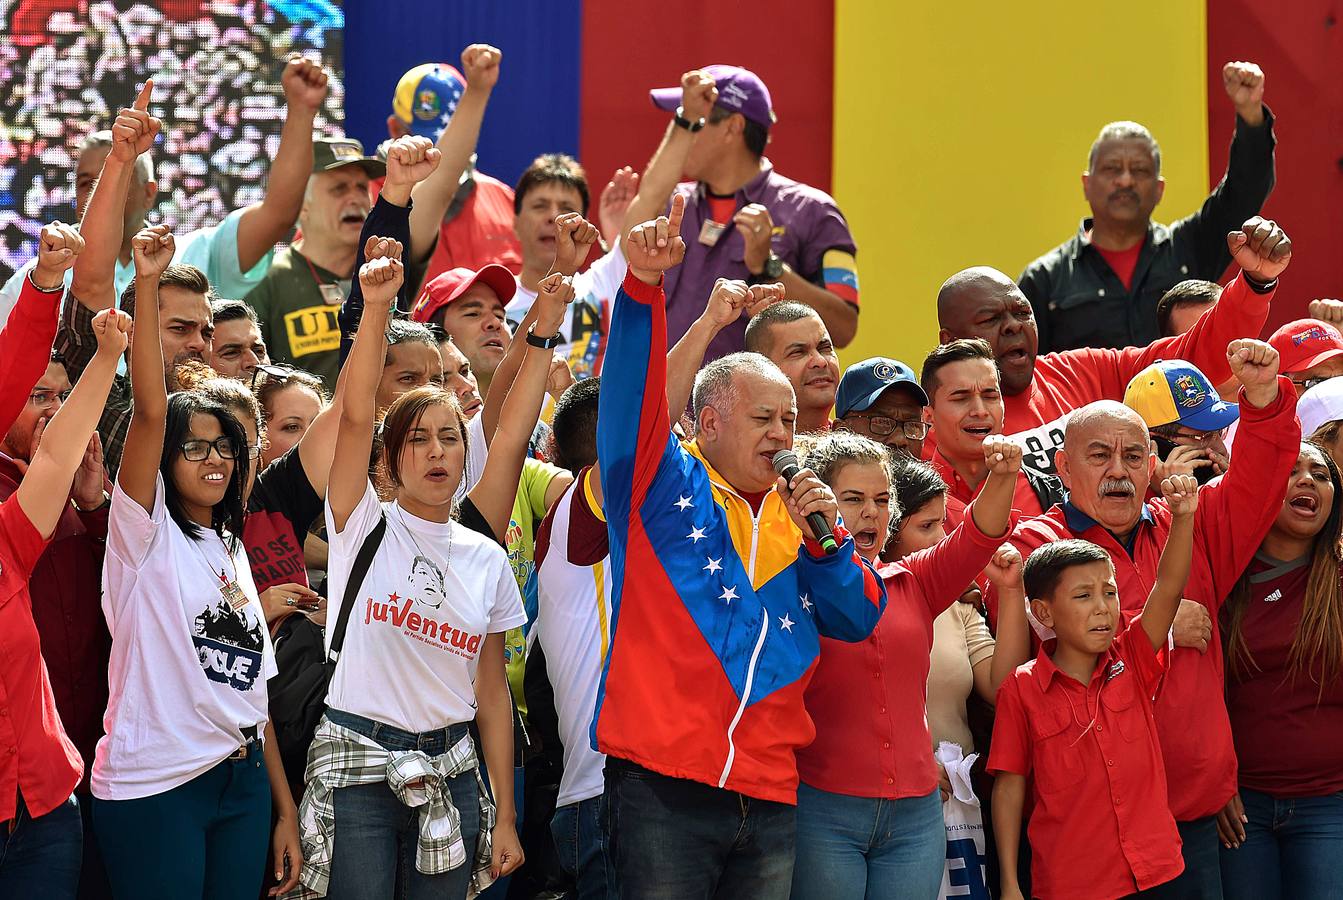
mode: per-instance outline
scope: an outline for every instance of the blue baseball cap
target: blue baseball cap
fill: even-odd
[[[410,134],[436,141],[454,113],[466,87],[466,80],[456,68],[446,63],[428,63],[416,66],[405,73],[398,82],[393,101],[393,113],[408,129]]]
[[[1195,366],[1185,360],[1159,360],[1136,375],[1126,387],[1124,403],[1140,415],[1149,428],[1175,423],[1197,431],[1214,432],[1227,427],[1239,418],[1238,404],[1222,401],[1208,378]]]
[[[928,398],[910,367],[894,359],[882,357],[874,357],[859,362],[847,368],[842,376],[838,387],[834,416],[838,419],[852,412],[866,410],[888,389],[899,384],[910,388],[923,406],[928,406]]]

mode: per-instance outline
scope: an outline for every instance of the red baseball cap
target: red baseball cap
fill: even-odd
[[[1283,325],[1271,336],[1269,343],[1280,355],[1279,369],[1283,374],[1305,371],[1327,360],[1343,355],[1343,334],[1332,325],[1316,319],[1301,319]]]
[[[416,322],[428,323],[437,311],[458,299],[475,284],[482,283],[494,292],[502,304],[506,305],[516,292],[517,283],[511,272],[500,264],[488,264],[477,271],[462,267],[450,269],[438,275],[426,284],[412,309],[412,317]]]

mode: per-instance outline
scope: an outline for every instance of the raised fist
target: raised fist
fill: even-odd
[[[982,445],[985,461],[991,473],[1001,475],[1014,475],[1021,470],[1023,459],[1023,452],[1020,446],[1001,435],[989,435],[984,441]]]
[[[995,553],[985,568],[984,573],[992,584],[1001,592],[1004,588],[1021,587],[1023,560],[1019,551],[1013,545],[1004,543]]]
[[[502,54],[498,48],[488,44],[472,44],[464,49],[461,56],[462,70],[470,87],[477,88],[492,89],[497,83],[499,77]]]
[[[593,245],[599,237],[598,229],[575,211],[558,216],[555,221],[556,235],[556,247],[553,271],[566,276],[574,275],[587,257]]]
[[[1274,221],[1255,216],[1245,222],[1239,231],[1233,231],[1228,234],[1227,243],[1235,263],[1247,275],[1260,282],[1268,282],[1278,277],[1290,263],[1292,248],[1291,240]]]
[[[1343,300],[1326,298],[1322,298],[1311,301],[1308,307],[1308,317],[1338,326],[1343,323]]]
[[[371,236],[366,242],[364,250],[365,261],[383,258],[402,260],[403,246],[401,242],[390,238]]]
[[[670,214],[637,225],[630,231],[624,250],[631,270],[636,276],[650,284],[657,283],[662,273],[680,263],[685,258],[686,246],[680,232],[685,206],[685,196],[677,193],[672,199]]]
[[[387,172],[385,187],[400,188],[409,188],[428,177],[436,170],[441,159],[441,153],[428,138],[419,136],[404,136],[393,141],[387,151]]]
[[[120,357],[128,346],[132,324],[131,317],[124,312],[113,309],[105,309],[95,314],[92,324],[97,343],[97,353]]]
[[[556,352],[552,358],[551,364],[546,383],[546,393],[556,400],[571,386],[576,382],[568,363],[564,356]]]
[[[746,309],[747,318],[753,317],[766,307],[775,303],[782,302],[786,299],[786,290],[782,284],[776,283],[758,284],[750,286]]]
[[[137,157],[150,149],[162,127],[161,121],[149,114],[148,108],[153,88],[153,79],[147,79],[132,106],[120,110],[112,126],[113,143],[111,155],[122,163],[132,163]]]
[[[681,81],[682,89],[682,115],[691,122],[708,117],[718,98],[718,91],[713,77],[703,70],[692,70],[683,74]]]
[[[568,307],[575,297],[575,290],[571,279],[557,271],[550,274],[540,281],[537,300],[537,315],[534,328],[535,335],[546,337],[556,334],[562,325]]]
[[[286,65],[281,77],[281,84],[288,106],[292,109],[298,109],[315,114],[326,98],[328,91],[328,76],[318,63],[296,54],[292,54]]]
[[[762,204],[752,203],[744,207],[735,214],[733,218],[737,231],[742,235],[745,245],[743,260],[749,272],[758,275],[763,270],[770,254],[773,224],[769,211]]]
[[[40,233],[37,264],[32,273],[33,283],[40,288],[52,291],[62,287],[65,271],[71,267],[84,247],[84,240],[75,227],[56,221],[44,226]]]
[[[1249,393],[1254,388],[1276,387],[1276,380],[1279,369],[1279,353],[1268,343],[1252,339],[1238,339],[1229,343],[1227,353],[1229,366],[1233,375]]]
[[[166,225],[157,225],[144,228],[132,238],[132,253],[137,277],[159,277],[171,262],[175,252],[175,239]]]
[[[1222,71],[1222,76],[1225,90],[1242,118],[1251,119],[1244,112],[1253,113],[1258,119],[1262,121],[1262,111],[1261,106],[1263,102],[1265,75],[1257,64],[1250,62],[1233,61],[1225,64]],[[1256,120],[1249,124],[1259,124]]]
[[[1170,507],[1172,515],[1179,517],[1192,515],[1197,508],[1198,500],[1198,485],[1196,480],[1192,475],[1176,474],[1163,479],[1160,486],[1162,495]]]
[[[704,318],[715,327],[720,329],[736,321],[747,307],[751,298],[751,290],[744,281],[718,278],[706,304]]]
[[[404,280],[404,270],[400,260],[389,256],[383,256],[366,262],[360,267],[359,278],[366,308],[385,310],[390,309]]]

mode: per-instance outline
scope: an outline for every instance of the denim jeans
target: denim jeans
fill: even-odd
[[[602,829],[602,795],[556,808],[550,824],[561,868],[576,887],[573,896],[580,900],[616,900],[615,880],[606,839]]]
[[[1194,820],[1176,823],[1182,842],[1182,853],[1185,867],[1183,872],[1170,882],[1139,892],[1136,896],[1150,900],[1222,900],[1223,894],[1219,850],[1221,846],[1217,830],[1216,815]]]
[[[739,900],[787,900],[790,894],[795,845],[796,808],[792,805],[758,799],[697,782],[660,775],[624,760],[608,757],[605,770],[606,832],[609,837],[619,895],[624,900]]]
[[[467,862],[451,871],[430,877],[415,869],[420,809],[404,805],[384,782],[338,788],[334,793],[335,839],[327,900],[364,900],[377,897],[399,900],[452,900],[465,897],[470,880],[479,828],[479,793],[476,771],[472,768],[447,782],[452,800],[461,817],[461,837],[467,852]],[[431,756],[439,756],[468,733],[464,723],[429,732],[410,733],[363,717],[331,709],[325,715],[333,723],[369,737],[389,751],[419,750]]]
[[[77,892],[82,855],[82,827],[78,803],[73,795],[61,805],[39,817],[31,817],[20,793],[18,794],[15,819],[0,824],[0,898],[40,898],[44,900],[74,900]]]
[[[1238,849],[1221,848],[1220,856],[1224,893],[1227,900],[1338,900],[1343,897],[1343,792],[1325,796],[1305,798],[1275,798],[1266,794],[1242,788],[1240,794],[1248,822],[1245,826],[1246,839]]]
[[[938,789],[925,796],[901,799],[863,798],[821,791],[803,783],[799,785],[796,865],[794,869],[792,897],[801,900],[937,900],[944,874],[947,843]]]
[[[93,822],[114,897],[120,900],[178,900],[183,897],[228,900],[257,897],[264,883],[271,883],[265,872],[271,820],[271,791],[259,740],[250,742],[247,759],[223,761],[182,785],[158,794],[130,800],[93,800]]]

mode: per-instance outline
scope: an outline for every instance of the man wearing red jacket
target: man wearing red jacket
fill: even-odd
[[[1063,442],[1064,420],[1070,411],[1097,399],[1121,400],[1131,378],[1158,359],[1184,359],[1202,370],[1214,384],[1221,384],[1231,376],[1223,350],[1232,339],[1259,335],[1266,321],[1278,271],[1285,267],[1291,255],[1291,241],[1276,223],[1255,216],[1227,236],[1228,249],[1243,272],[1226,287],[1218,303],[1205,313],[1188,333],[1155,341],[1144,348],[1107,349],[1083,348],[1038,356],[1037,326],[1028,299],[1007,275],[987,267],[968,268],[946,280],[937,299],[941,344],[956,338],[984,338],[993,348],[999,370],[1005,408],[1004,432],[1025,445],[1027,466],[1052,474],[1054,453]],[[925,442],[925,458],[930,458],[934,441]]]
[[[1295,395],[1289,380],[1278,375],[1279,354],[1264,342],[1246,339],[1231,342],[1225,354],[1230,368],[1240,384],[1241,423],[1233,461],[1226,475],[1201,489],[1195,521],[1195,548],[1185,598],[1208,607],[1213,628],[1206,653],[1183,647],[1172,648],[1164,686],[1154,709],[1168,777],[1169,802],[1183,841],[1185,872],[1151,896],[1221,898],[1216,817],[1236,790],[1236,759],[1223,694],[1223,655],[1217,628],[1218,609],[1275,519],[1300,447],[1300,428],[1295,417]],[[1078,537],[1108,550],[1115,568],[1121,610],[1126,620],[1139,613],[1155,581],[1161,553],[1171,526],[1171,511],[1163,499],[1144,500],[1155,463],[1146,424],[1134,410],[1112,401],[1098,401],[1073,412],[1068,419],[1064,444],[1057,457],[1058,473],[1069,490],[1068,499],[1042,516],[1021,523],[1010,540],[1024,556],[1046,543]],[[996,613],[995,598],[990,597],[990,613]]]

